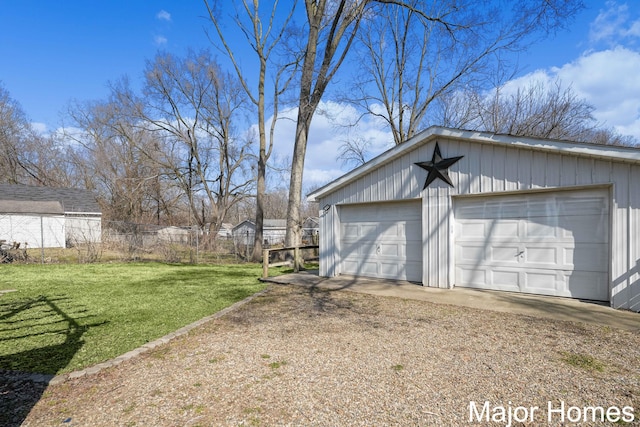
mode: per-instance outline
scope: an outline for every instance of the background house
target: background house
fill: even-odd
[[[0,240],[5,240],[10,243],[17,242],[30,247],[63,247],[79,243],[101,241],[101,211],[92,193],[86,190],[79,189],[40,187],[22,185],[0,184]]]
[[[640,311],[640,187],[640,149],[568,142],[432,127],[310,194],[309,200],[320,202],[320,276],[345,274],[414,281],[430,287],[449,288],[456,286],[569,297],[607,302],[614,307]]]
[[[312,245],[318,245],[319,225],[319,217],[307,217],[303,223],[302,228],[302,240],[303,244]]]
[[[280,245],[284,243],[286,232],[286,220],[282,219],[265,219],[263,222],[263,238],[265,243],[272,246],[275,245]],[[234,227],[232,231],[234,242],[235,244],[248,245],[253,245],[255,237],[255,223],[250,220],[245,220]]]
[[[217,238],[221,239],[228,240],[232,239],[233,235],[233,225],[230,223],[222,223],[220,229],[217,233]]]

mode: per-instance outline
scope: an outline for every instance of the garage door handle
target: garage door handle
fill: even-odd
[[[376,254],[380,254],[381,250],[381,249],[380,245],[377,245],[376,250]]]
[[[519,252],[518,252],[516,256],[517,257],[519,257],[523,255],[524,254],[524,250],[523,250]]]

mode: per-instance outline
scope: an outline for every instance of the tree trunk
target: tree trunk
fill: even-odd
[[[261,146],[258,162],[257,190],[256,195],[256,203],[255,232],[254,245],[252,259],[254,262],[258,262],[262,259],[263,241],[264,206],[264,201],[266,189],[265,181],[266,169],[265,149]]]
[[[300,245],[302,236],[301,229],[300,212],[302,196],[302,188],[303,174],[309,127],[316,107],[312,105],[308,105],[299,109],[296,131],[296,135],[293,154],[290,179],[289,194],[289,199],[287,207],[287,218],[285,242],[285,246],[290,247]],[[300,260],[295,260],[296,265]]]

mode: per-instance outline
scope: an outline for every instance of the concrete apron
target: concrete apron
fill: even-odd
[[[442,289],[426,287],[404,281],[346,276],[341,276],[330,278],[319,277],[316,272],[311,271],[268,278],[265,282],[296,285],[333,290],[346,290],[374,295],[395,297],[497,311],[565,321],[581,322],[640,332],[640,313],[613,309],[601,303],[596,303],[568,298],[543,296],[499,291],[482,290],[467,288]]]

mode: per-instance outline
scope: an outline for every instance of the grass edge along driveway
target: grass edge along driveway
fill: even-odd
[[[156,263],[124,264],[8,265],[0,267],[0,289],[17,289],[0,297],[0,369],[47,374],[59,374],[78,370],[113,358],[231,305],[267,287],[257,280],[261,272],[260,266],[255,264],[233,265],[175,265]]]

